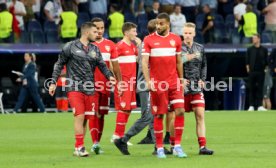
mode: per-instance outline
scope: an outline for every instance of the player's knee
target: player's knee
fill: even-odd
[[[175,110],[175,114],[176,116],[180,116],[184,115],[184,111],[185,112],[183,108],[177,108],[179,109]]]

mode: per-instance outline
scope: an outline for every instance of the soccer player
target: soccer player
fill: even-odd
[[[205,82],[207,74],[207,64],[206,57],[204,51],[204,47],[201,45],[193,41],[195,34],[195,30],[196,26],[192,23],[185,23],[183,32],[184,40],[184,44],[182,48],[183,58],[185,58],[190,55],[194,55],[196,57],[187,63],[186,60],[183,60],[184,64],[184,78],[186,82],[185,95],[185,111],[187,112],[194,111],[196,120],[196,130],[198,138],[199,148],[199,154],[204,155],[211,155],[215,152],[206,148],[206,131],[204,115],[205,109],[205,102],[203,93],[203,89]]]
[[[98,98],[98,108],[96,114],[92,116],[89,120],[89,128],[93,144],[91,151],[93,151],[97,154],[98,154],[103,150],[100,150],[99,142],[100,142],[102,136],[104,125],[104,116],[108,114],[110,102],[110,91],[111,89],[109,85],[108,87],[108,81],[98,68],[96,68],[94,76],[95,76],[95,79],[96,85],[95,85]],[[119,65],[118,60],[118,56],[116,46],[113,42],[107,39],[103,38],[104,30],[105,32],[104,21],[100,18],[93,18],[91,22],[96,25],[98,31],[98,35],[95,42],[92,43],[98,47],[106,64],[108,68],[112,67],[114,73],[117,81],[120,82],[121,80],[121,74]]]
[[[138,53],[137,48],[133,42],[135,42],[138,47],[141,43],[141,40],[137,38],[137,29],[136,31],[137,26],[133,23],[129,22],[125,22],[122,28],[122,31],[124,35],[123,39],[117,43],[117,47],[119,62],[120,67],[122,76],[122,82],[125,88],[122,87],[123,95],[119,96],[116,87],[114,92],[115,106],[117,113],[115,132],[114,131],[113,137],[115,145],[117,145],[119,141],[118,139],[124,137],[125,128],[130,114],[132,110],[136,108],[136,67],[137,57]],[[130,155],[127,151],[123,154]]]
[[[157,24],[156,23],[157,32],[145,37],[144,42],[144,46],[142,62],[142,67],[144,76],[147,83],[147,86],[150,91],[151,99],[151,103],[152,112],[154,116],[154,131],[156,140],[157,154],[157,158],[167,158],[164,152],[163,143],[163,116],[167,113],[168,109],[168,104],[171,104],[175,112],[175,121],[174,125],[175,131],[175,141],[174,154],[178,157],[182,158],[187,157],[186,153],[182,149],[181,145],[181,141],[184,125],[184,105],[183,88],[178,86],[179,80],[182,85],[183,81],[179,79],[183,77],[183,66],[181,58],[181,41],[180,37],[174,34],[169,32],[170,24],[170,20],[169,15],[165,13],[162,13],[158,15],[156,20]],[[150,70],[148,69],[150,66]]]
[[[86,120],[85,115],[89,114],[92,115],[95,113],[95,107],[97,106],[94,94],[94,71],[97,66],[105,76],[105,77],[111,81],[111,83],[115,84],[115,79],[112,73],[108,68],[105,63],[99,50],[96,46],[90,42],[95,40],[98,34],[96,26],[90,22],[87,22],[81,25],[81,35],[80,39],[79,39],[66,43],[62,50],[58,60],[55,64],[52,76],[53,82],[55,82],[58,78],[64,65],[66,65],[67,71],[66,75],[67,79],[67,83],[66,88],[67,94],[70,104],[73,109],[74,119],[75,141],[75,149],[73,154],[76,156],[84,157],[89,155],[84,146],[84,137],[87,118]],[[49,93],[52,97],[54,95],[56,87],[55,83],[53,83],[49,86]]]

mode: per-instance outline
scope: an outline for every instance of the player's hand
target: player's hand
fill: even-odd
[[[21,78],[17,78],[16,81],[17,82],[22,82]]]
[[[49,87],[49,94],[52,96],[55,94],[56,86],[55,84],[51,84]]]
[[[116,79],[115,78],[111,76],[109,79],[110,83],[114,86],[116,83]]]
[[[122,81],[120,81],[119,83],[118,81],[117,87],[118,91],[118,95],[121,96],[123,95],[123,89],[124,89],[122,85]]]
[[[188,85],[190,85],[190,80],[186,79],[184,79],[184,88]]]
[[[204,88],[205,84],[205,82],[201,80],[200,81],[199,79],[198,84],[200,88]]]
[[[142,42],[140,38],[136,37],[134,41],[135,41],[136,45],[136,46],[140,46]]]
[[[154,83],[152,81],[148,81],[150,82],[147,82],[147,87],[149,91],[157,91],[155,87],[154,88]]]

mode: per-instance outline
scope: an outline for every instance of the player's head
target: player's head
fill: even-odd
[[[193,42],[194,36],[195,38],[195,33],[196,25],[194,23],[188,22],[184,24],[183,33],[183,37],[185,42],[188,43],[189,43]]]
[[[252,41],[253,45],[256,45],[260,43],[260,35],[258,34],[256,34],[252,36]]]
[[[149,21],[147,27],[147,31],[148,29],[149,34],[154,33],[156,30],[156,19],[153,19]]]
[[[96,41],[96,37],[98,36],[98,31],[96,25],[91,22],[86,22],[82,24],[81,29],[81,36],[86,37],[88,41]]]
[[[29,62],[33,61],[33,57],[32,53],[26,53],[25,52],[24,57],[25,62]]]
[[[96,17],[92,19],[91,22],[96,25],[98,31],[98,35],[96,39],[96,40],[100,40],[104,37],[103,36],[105,30],[104,23],[103,19]]]
[[[135,39],[137,35],[137,25],[133,23],[129,22],[125,22],[122,28],[122,31],[125,37],[126,37],[131,41],[135,40]]]
[[[170,26],[170,18],[168,14],[166,13],[161,13],[157,16],[156,21],[156,26],[157,32],[158,34],[163,36],[167,34],[169,32]]]

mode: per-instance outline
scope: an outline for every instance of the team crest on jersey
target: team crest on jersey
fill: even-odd
[[[122,108],[125,108],[126,106],[126,102],[122,102],[120,103]]]
[[[155,113],[157,112],[157,106],[153,106],[152,108]]]
[[[91,51],[90,53],[89,51],[89,56],[91,56],[93,58],[97,57],[96,56],[96,52],[95,51]]]
[[[172,45],[174,48],[175,44],[175,40],[170,40],[171,47]]]
[[[105,46],[105,48],[109,53],[110,49],[110,46]]]

